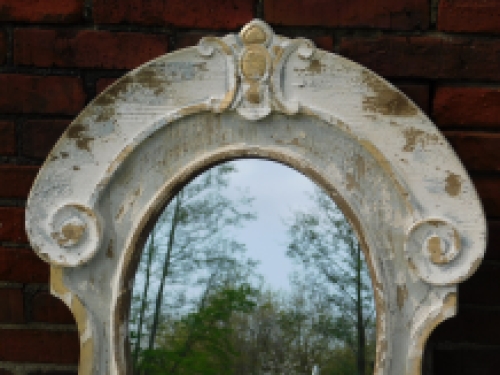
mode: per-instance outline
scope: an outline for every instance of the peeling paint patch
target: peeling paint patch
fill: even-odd
[[[61,228],[61,232],[53,232],[52,236],[60,246],[64,247],[71,246],[78,243],[81,239],[86,230],[86,226],[81,224],[68,223]]]
[[[406,285],[398,285],[397,288],[397,304],[400,311],[403,307],[408,297],[408,291]]]
[[[453,197],[459,195],[461,191],[461,186],[462,184],[460,176],[456,174],[449,172],[449,173],[445,181],[446,185],[445,184],[445,189],[448,194]]]
[[[360,187],[358,182],[353,174],[349,173],[347,173],[346,176],[346,186],[347,190],[359,189]]]
[[[90,147],[89,143],[95,139],[84,134],[88,130],[87,127],[81,124],[73,124],[68,130],[67,137],[76,141],[76,146],[80,149],[90,152]]]
[[[307,69],[307,70],[311,72],[311,73],[320,74],[324,65],[320,63],[321,62],[317,59],[312,59]]]
[[[362,80],[370,87],[374,94],[366,96],[363,100],[363,110],[370,112],[379,113],[384,115],[403,116],[414,116],[418,114],[418,109],[412,102],[396,89],[392,88],[390,85],[379,78],[372,73],[367,71],[363,71],[362,76]]]
[[[117,82],[110,87],[104,92],[95,99],[94,104],[98,106],[106,106],[113,105],[118,98],[119,98],[121,94],[126,92],[129,86],[133,81],[132,77],[126,75]]]
[[[437,135],[427,133],[423,131],[412,127],[404,130],[403,134],[406,140],[406,144],[403,148],[403,151],[408,152],[413,152],[418,144],[423,148],[429,144],[433,144],[437,143],[439,139]]]

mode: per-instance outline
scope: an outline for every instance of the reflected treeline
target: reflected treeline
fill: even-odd
[[[248,256],[245,245],[234,240],[231,230],[257,218],[252,209],[252,199],[244,195],[229,194],[231,175],[236,172],[235,163],[225,163],[209,170],[184,187],[165,209],[147,240],[135,280],[129,327],[134,374],[149,375],[214,375],[218,374],[259,375],[310,375],[314,369],[315,374],[363,375],[372,373],[375,353],[375,313],[369,275],[354,233],[342,214],[332,201],[318,189],[310,196],[311,210],[307,212],[296,212],[287,221],[289,242],[283,250],[297,263],[297,271],[291,276],[291,289],[286,291],[274,291],[257,272],[258,262]]]

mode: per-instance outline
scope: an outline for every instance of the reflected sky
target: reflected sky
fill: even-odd
[[[244,159],[231,162],[237,167],[237,172],[232,174],[231,185],[235,188],[229,189],[229,194],[237,194],[238,188],[247,190],[249,196],[254,197],[253,207],[258,219],[246,224],[244,228],[234,232],[235,239],[247,245],[249,257],[260,261],[258,272],[262,274],[266,283],[274,289],[289,289],[288,275],[294,268],[291,260],[286,257],[287,235],[286,221],[290,219],[293,211],[302,210],[307,210],[309,203],[308,194],[312,193],[315,185],[311,180],[295,170],[282,164],[266,160],[250,159]]]

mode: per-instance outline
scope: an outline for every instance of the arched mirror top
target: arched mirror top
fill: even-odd
[[[400,91],[373,72],[343,57],[316,48],[310,40],[276,36],[268,25],[255,19],[236,34],[202,39],[199,45],[160,57],[128,73],[90,103],[65,132],[48,157],[35,182],[28,201],[26,221],[28,235],[36,253],[52,265],[51,284],[53,293],[63,299],[77,318],[81,342],[80,374],[127,373],[126,328],[132,273],[146,228],[182,184],[211,166],[226,160],[248,157],[266,158],[287,164],[320,183],[343,209],[356,229],[369,261],[377,308],[377,375],[419,374],[423,349],[428,335],[438,323],[455,314],[457,284],[475,272],[484,254],[486,233],[484,214],[476,192],[465,169],[435,125]]]

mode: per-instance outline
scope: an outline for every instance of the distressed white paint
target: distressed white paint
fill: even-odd
[[[70,305],[79,325],[82,348],[79,374],[126,374],[126,360],[129,298],[136,263],[147,231],[145,226],[153,221],[180,185],[215,163],[246,156],[272,159],[290,165],[321,184],[337,202],[356,228],[370,265],[377,308],[378,329],[376,375],[420,374],[422,349],[433,327],[455,313],[457,283],[474,273],[484,254],[486,233],[484,215],[474,187],[457,157],[431,121],[397,89],[364,67],[342,57],[317,49],[309,40],[293,40],[274,34],[267,24],[257,20],[247,25],[239,35],[203,39],[200,45],[163,56],[132,71],[95,99],[73,122],[52,151],[35,182],[27,204],[26,227],[34,250],[52,265],[52,291]]]

